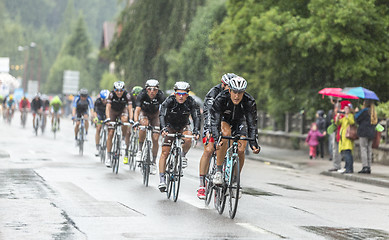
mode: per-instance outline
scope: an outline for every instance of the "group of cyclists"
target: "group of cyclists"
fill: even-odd
[[[80,89],[80,95],[73,101],[73,119],[83,116],[88,119],[88,108],[96,125],[96,131],[95,140],[97,152],[95,156],[99,155],[100,132],[103,124],[119,119],[123,122],[129,122],[132,127],[122,125],[123,138],[125,138],[126,149],[123,163],[128,165],[129,138],[133,128],[139,130],[139,150],[136,155],[136,160],[140,160],[142,147],[145,140],[145,129],[139,126],[151,126],[159,131],[153,131],[152,140],[153,144],[152,153],[151,174],[156,174],[157,169],[157,155],[159,147],[159,135],[163,137],[162,147],[158,165],[160,182],[158,187],[161,192],[165,192],[167,187],[165,173],[166,163],[173,140],[168,134],[181,133],[185,135],[191,135],[196,139],[200,138],[201,117],[200,106],[190,94],[190,84],[182,81],[176,82],[174,86],[174,92],[169,96],[165,97],[163,92],[159,88],[159,81],[155,79],[146,80],[145,87],[135,86],[130,92],[126,90],[124,82],[118,81],[113,84],[113,90],[102,90],[93,105],[86,89]],[[200,184],[196,194],[199,199],[205,199],[205,177],[208,171],[211,155],[216,151],[216,159],[217,170],[213,178],[214,184],[222,184],[222,166],[228,146],[227,140],[218,137],[239,135],[250,138],[249,145],[255,154],[259,153],[256,103],[254,98],[246,92],[247,82],[244,78],[232,73],[222,75],[221,83],[210,89],[204,100],[203,113],[204,117],[203,136],[204,151],[200,160],[199,171]],[[112,142],[114,128],[108,124],[107,150],[105,165],[111,168]],[[183,142],[181,155],[182,159],[182,168],[186,167],[188,163],[186,155],[190,148],[192,139],[183,137]],[[238,153],[241,171],[243,166],[247,141],[239,140]],[[76,123],[75,132],[75,138],[77,140],[78,126]],[[86,133],[89,125],[85,125]]]
[[[43,119],[42,131],[44,131],[45,124],[47,121],[47,116],[51,113],[51,123],[53,123],[55,117],[61,114],[62,102],[60,98],[56,96],[49,100],[48,96],[37,93],[36,94],[31,101],[25,96],[22,97],[18,103],[17,102],[13,94],[9,94],[4,98],[2,103],[3,117],[10,122],[17,108],[18,108],[20,112],[20,119],[23,126],[26,120],[22,117],[26,118],[28,112],[31,111],[33,118],[32,122],[35,129],[35,121],[37,114]]]

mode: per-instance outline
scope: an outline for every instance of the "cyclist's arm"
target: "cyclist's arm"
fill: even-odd
[[[193,100],[193,105],[191,110],[191,114],[194,126],[193,133],[193,134],[197,135],[199,134],[200,124],[200,116],[201,118],[200,108],[198,104]]]
[[[168,101],[167,99],[166,101],[164,101],[161,105],[159,116],[160,122],[160,126],[161,130],[166,129],[167,125],[166,124],[165,117],[167,113]]]
[[[256,139],[253,141],[249,141],[249,142],[251,149],[258,149],[259,147],[257,139],[258,139],[257,119],[257,115],[256,104],[254,99],[250,100],[249,100],[246,106],[247,106],[245,110],[246,120],[247,125],[248,129],[248,137],[251,138]]]

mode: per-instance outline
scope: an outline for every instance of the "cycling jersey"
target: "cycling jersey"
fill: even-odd
[[[107,99],[107,103],[111,104],[111,109],[117,112],[122,112],[126,106],[132,104],[131,99],[131,95],[125,90],[122,96],[122,97],[119,98],[114,91],[111,91]]]
[[[60,109],[62,105],[62,102],[58,96],[55,96],[50,102],[50,106],[53,108],[54,112],[58,112]]]
[[[84,114],[88,114],[88,108],[91,109],[93,109],[93,102],[90,96],[89,96],[84,100],[83,101],[79,95],[75,97],[73,101],[73,107],[76,108],[77,117],[79,117]]]
[[[44,103],[44,109],[47,110],[49,109],[50,105],[50,101],[49,100],[45,100]]]
[[[99,120],[103,120],[107,117],[105,116],[106,110],[106,104],[104,104],[102,99],[101,98],[97,98],[94,105],[94,111],[95,111],[97,115]]]
[[[30,108],[30,103],[28,99],[26,98],[25,98],[21,100],[19,104],[19,109],[26,109]]]
[[[213,103],[215,99],[218,95],[220,93],[223,91],[222,84],[220,83],[209,90],[204,99],[203,113],[204,117],[204,133],[208,131],[211,131],[211,119],[210,110],[212,107]]]
[[[10,108],[14,105],[15,105],[15,100],[14,99],[10,100],[8,99],[6,103],[6,105],[9,109]]]
[[[34,98],[31,102],[31,110],[34,112],[36,112],[43,107],[43,102],[40,98],[38,99]]]
[[[141,107],[141,110],[148,114],[152,114],[157,112],[159,109],[160,104],[162,104],[165,99],[163,92],[160,90],[159,90],[154,99],[150,99],[149,95],[147,94],[147,90],[145,89],[143,89],[139,94],[136,99],[136,107]]]
[[[218,95],[214,101],[211,111],[211,127],[213,136],[214,136],[216,140],[219,136],[220,132],[221,121],[224,121],[231,125],[234,128],[243,129],[242,122],[247,122],[248,137],[256,140],[254,141],[250,141],[250,146],[252,149],[254,145],[257,149],[258,147],[257,138],[258,140],[257,120],[257,116],[256,103],[254,98],[246,92],[245,92],[243,97],[241,101],[238,105],[234,105],[231,99],[230,95],[229,90],[225,90]]]
[[[182,129],[189,124],[189,116],[191,115],[194,125],[193,133],[198,135],[200,127],[200,110],[199,106],[194,99],[190,95],[184,103],[180,104],[176,101],[175,95],[171,95],[162,103],[159,116],[160,120],[161,129],[168,127],[172,128],[178,131]]]

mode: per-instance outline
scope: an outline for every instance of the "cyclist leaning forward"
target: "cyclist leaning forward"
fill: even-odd
[[[204,99],[203,113],[204,117],[203,137],[204,151],[200,160],[199,169],[200,185],[197,191],[197,195],[199,199],[205,199],[205,176],[208,172],[209,162],[213,152],[214,152],[214,139],[211,135],[211,116],[210,110],[216,97],[220,94],[223,90],[228,89],[228,84],[231,78],[238,76],[233,73],[228,73],[223,75],[221,79],[221,83],[215,86],[209,90]]]
[[[160,123],[159,118],[159,108],[165,99],[163,92],[159,88],[159,81],[154,79],[150,79],[145,82],[145,87],[139,94],[136,99],[136,107],[134,115],[134,127],[138,126],[139,124],[143,126],[148,126],[149,124],[154,127],[159,127]],[[153,157],[152,162],[150,174],[156,174],[156,160],[159,146],[158,142],[159,136],[159,132],[154,132],[152,138],[153,143],[152,152]],[[146,136],[146,131],[139,131],[139,150],[136,157],[139,162],[142,154],[141,150]]]
[[[107,99],[109,94],[109,90],[101,90],[100,93],[99,98],[97,98],[94,104],[94,117],[93,121],[95,122],[96,126],[95,141],[96,147],[96,151],[95,156],[99,156],[100,144],[100,133],[102,126],[102,122],[105,120],[106,116],[106,109]]]
[[[215,139],[219,139],[220,131],[223,136],[239,135],[246,136],[255,140],[249,142],[251,148],[254,154],[259,153],[260,149],[257,141],[258,137],[257,122],[257,112],[255,99],[245,91],[247,86],[247,81],[243,78],[238,76],[233,78],[229,81],[229,90],[226,90],[219,94],[214,101],[211,111],[211,124],[212,134]],[[227,139],[222,139],[216,147],[217,161],[217,171],[213,179],[214,184],[222,184],[222,166],[228,146]],[[240,164],[240,172],[244,164],[247,141],[240,140],[238,143],[238,152]],[[245,125],[247,125],[247,133]]]
[[[131,98],[130,94],[125,90],[125,83],[121,81],[114,82],[114,90],[110,92],[108,96],[106,108],[106,120],[103,122],[115,121],[119,116],[122,122],[127,122],[131,119],[133,114]],[[108,127],[107,150],[108,153],[106,158],[105,163],[107,167],[111,167],[111,162],[110,160],[112,152],[112,141],[114,133],[114,129],[113,125]],[[122,125],[122,133],[127,133],[127,126]],[[129,143],[128,139],[126,137],[126,152],[128,151]]]
[[[85,133],[87,136],[88,132],[89,123],[88,119],[89,113],[88,109],[89,110],[93,113],[93,102],[90,96],[88,96],[88,90],[86,89],[81,89],[79,95],[74,98],[73,102],[72,119],[84,117],[85,118],[84,122],[85,126]],[[79,127],[81,122],[78,120],[75,127],[74,131],[75,135],[75,139],[77,142]]]
[[[51,122],[51,126],[53,130],[54,126],[54,119],[57,118],[58,118],[58,125],[57,127],[59,131],[60,129],[60,120],[59,115],[61,115],[62,102],[60,98],[57,96],[55,96],[50,102],[51,109],[50,107],[50,109],[52,117]]]
[[[22,120],[22,114],[23,112],[27,112],[31,105],[29,100],[25,97],[27,96],[23,96],[23,97],[19,103],[19,108],[21,115],[21,122]]]
[[[158,187],[161,192],[166,191],[166,180],[165,176],[166,164],[166,160],[169,154],[173,138],[165,136],[169,133],[174,133],[179,132],[185,135],[193,134],[190,128],[189,116],[192,117],[194,127],[193,132],[197,140],[199,136],[200,120],[200,108],[193,98],[189,95],[190,85],[186,82],[176,82],[174,89],[174,95],[171,95],[162,103],[159,117],[160,121],[162,137],[165,137],[163,142],[162,151],[159,162],[160,183]],[[189,150],[191,146],[191,139],[184,138],[184,141],[182,155],[182,167],[185,168],[187,164],[186,154]]]

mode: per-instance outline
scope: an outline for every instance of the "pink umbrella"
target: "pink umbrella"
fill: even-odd
[[[358,99],[358,97],[351,95],[346,94],[342,92],[342,88],[324,88],[317,93],[322,94],[322,95],[324,99],[324,95],[328,96],[337,97],[348,99]]]

